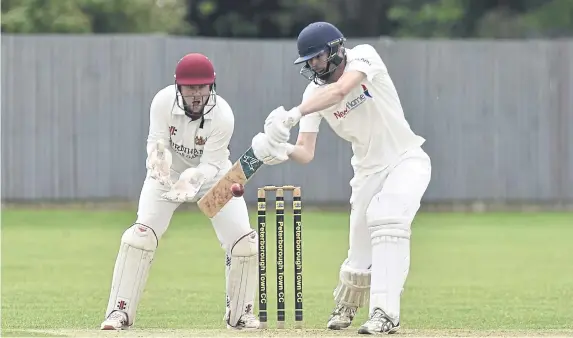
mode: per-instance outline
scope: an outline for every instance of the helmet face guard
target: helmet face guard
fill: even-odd
[[[209,92],[206,94],[195,90],[195,93],[187,95],[182,91],[187,89],[182,87],[192,86],[191,88],[201,85],[187,85],[177,84],[176,89],[176,103],[178,107],[184,111],[187,116],[193,120],[197,120],[210,112],[216,105],[216,99],[217,95],[215,89],[215,83],[209,85]]]
[[[339,55],[338,53],[345,40],[346,39],[342,38],[330,42],[325,45],[310,48],[309,53],[299,57],[295,62],[296,64],[304,63],[299,73],[308,80],[316,83],[317,84],[323,84],[327,82],[333,73],[343,61],[344,57]],[[320,71],[316,71],[310,66],[309,61],[316,57],[324,55],[326,53],[326,67]],[[318,52],[314,50],[319,49]]]
[[[215,107],[217,94],[216,93],[215,73],[213,65],[207,57],[198,53],[192,53],[184,56],[179,62],[176,67],[175,74],[176,96],[176,105],[183,110],[187,116],[193,120],[197,120],[210,112]]]

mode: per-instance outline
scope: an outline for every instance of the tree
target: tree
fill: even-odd
[[[430,1],[418,0],[395,0],[388,13],[388,18],[396,22],[396,29],[393,34],[400,37],[447,37],[458,36],[457,31],[461,28],[467,4],[467,0],[434,0]]]
[[[2,10],[2,31],[9,33],[163,33],[168,34],[231,37],[273,38],[296,37],[302,28],[314,21],[328,21],[338,26],[347,37],[375,37],[383,35],[400,37],[445,38],[460,37],[513,38],[573,35],[573,0],[3,0],[1,4]]]
[[[523,19],[531,31],[535,31],[545,36],[573,36],[573,1],[569,0],[544,0],[539,6],[530,10],[530,11],[523,15]]]
[[[184,0],[43,0],[3,0],[2,5],[2,31],[8,33],[154,33],[187,34],[193,33],[193,27],[185,21],[186,7]]]

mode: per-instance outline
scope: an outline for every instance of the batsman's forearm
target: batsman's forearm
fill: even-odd
[[[311,96],[307,99],[302,102],[297,108],[299,109],[301,116],[303,116],[319,111],[326,109],[342,101],[344,97],[344,93],[336,84],[332,84],[324,90],[318,91]]]
[[[301,164],[306,164],[312,161],[314,154],[313,154],[306,150],[303,146],[297,145],[291,145],[291,147],[289,157],[292,160]]]

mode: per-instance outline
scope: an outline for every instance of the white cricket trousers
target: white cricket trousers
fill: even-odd
[[[392,165],[380,172],[366,176],[356,176],[350,182],[352,192],[350,200],[351,207],[349,245],[347,264],[356,269],[368,269],[372,263],[371,236],[370,230],[367,224],[367,212],[369,205],[373,204],[369,210],[376,209],[378,213],[382,212],[386,218],[407,218],[409,227],[420,207],[421,200],[430,181],[431,173],[431,162],[429,156],[420,148],[416,148],[405,153]]]

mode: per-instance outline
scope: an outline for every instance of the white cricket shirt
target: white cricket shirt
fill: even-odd
[[[386,67],[378,53],[371,45],[363,44],[347,50],[347,62],[344,72],[356,70],[366,74],[366,78],[360,85],[353,89],[349,93],[340,103],[322,111],[313,113],[302,117],[299,123],[299,132],[318,132],[321,120],[325,119],[337,135],[352,144],[353,156],[350,162],[356,175],[366,175],[381,171],[396,161],[401,154],[424,143],[425,139],[415,134],[411,129],[405,118],[397,92]],[[303,95],[303,100],[315,91],[319,91],[330,84],[319,86],[312,81],[307,87]]]
[[[230,152],[228,148],[234,129],[234,114],[229,104],[220,96],[216,96],[216,105],[208,114],[204,115],[204,121],[200,119],[192,121],[176,103],[176,85],[169,85],[157,93],[153,99],[150,108],[150,124],[147,142],[147,155],[154,149],[159,138],[164,140],[173,156],[172,169],[179,173],[191,167],[197,167],[202,171],[208,180],[214,178],[221,169],[228,170],[232,165],[230,158]]]

